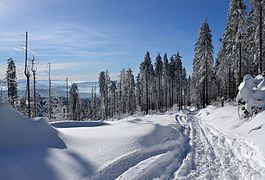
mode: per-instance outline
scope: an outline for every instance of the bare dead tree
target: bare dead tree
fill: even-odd
[[[33,59],[31,60],[32,62],[31,70],[33,74],[33,104],[34,102],[33,107],[33,117],[36,117],[37,113],[37,109],[36,96],[36,75],[37,69],[35,61],[36,61],[35,57],[33,54]]]
[[[26,32],[26,37],[25,52],[25,64],[24,75],[26,76],[27,82],[27,96],[28,104],[27,108],[28,112],[26,113],[28,113],[28,117],[31,118],[31,114],[30,101],[30,71],[28,67],[28,53],[27,55],[28,51],[28,32]]]
[[[52,115],[51,116],[52,112],[52,108],[51,110],[52,106],[51,93],[51,74],[50,76],[51,70],[51,65],[49,61],[49,119],[51,119]]]

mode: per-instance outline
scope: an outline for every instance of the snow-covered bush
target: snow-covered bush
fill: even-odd
[[[264,110],[265,108],[265,80],[263,76],[261,75],[259,75],[254,78],[250,75],[245,75],[243,79],[243,81],[240,85],[238,89],[239,91],[237,97],[237,102],[240,104],[244,104],[244,106],[241,110],[247,115],[249,114],[253,114],[259,111],[260,110]]]

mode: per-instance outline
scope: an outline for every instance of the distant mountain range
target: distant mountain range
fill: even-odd
[[[91,97],[91,92],[92,86],[98,86],[98,82],[78,81],[80,82],[76,82],[78,86],[80,96],[82,97],[80,98],[87,98]],[[55,81],[51,81],[51,90],[52,96],[61,96],[65,97],[66,95],[66,83],[65,81],[57,80],[53,80]],[[36,83],[36,88],[38,92],[39,92],[41,96],[48,96],[48,89],[49,87],[48,80],[38,80]],[[26,90],[26,80],[17,80],[18,86],[18,96],[25,96]],[[7,88],[6,84],[1,84],[3,90],[3,94],[6,95],[7,89]],[[31,83],[31,92],[33,92],[33,81],[29,82]],[[69,90],[71,85],[71,84],[69,81]],[[98,87],[97,90],[98,92]]]

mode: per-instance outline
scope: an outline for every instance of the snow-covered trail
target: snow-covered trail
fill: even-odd
[[[190,140],[190,151],[187,155],[182,164],[175,174],[175,179],[223,179],[243,179],[250,180],[263,179],[265,176],[265,166],[255,161],[253,157],[260,153],[243,139],[236,137],[231,137],[228,135],[221,132],[208,124],[197,115],[197,113],[186,111],[184,112],[186,113],[177,115],[176,119],[188,129]]]
[[[229,135],[222,132],[201,119],[197,112],[185,111],[176,115],[176,126],[171,126],[172,130],[169,134],[169,138],[164,140],[159,144],[145,148],[123,156],[112,162],[104,168],[91,179],[154,179],[181,179],[185,180],[190,179],[207,179],[211,180],[213,179],[232,180],[236,179],[255,180],[264,179],[265,175],[265,167],[263,163],[257,161],[259,156],[262,156],[258,150],[254,147],[245,139],[238,137]]]
[[[233,180],[237,179],[254,180],[264,179],[265,175],[265,165],[260,161],[261,153],[249,142],[245,139],[235,136],[231,136],[222,132],[209,124],[196,112],[186,110],[181,113],[177,113],[175,120],[175,124],[167,128],[171,129],[168,133],[167,138],[162,140],[159,144],[144,148],[120,157],[103,168],[94,176],[91,179],[150,179],[181,179],[185,180],[202,179],[211,179]]]

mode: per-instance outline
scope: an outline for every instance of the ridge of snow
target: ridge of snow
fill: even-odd
[[[16,110],[8,103],[1,103],[0,106],[0,151],[9,150],[18,150],[22,148],[24,149],[45,148],[66,148],[64,142],[60,139],[58,131],[50,126],[44,119],[34,121],[26,117]]]

